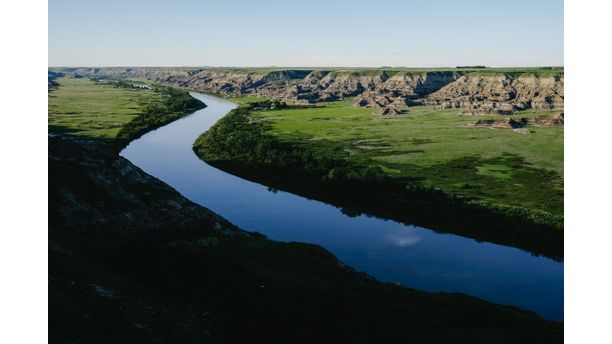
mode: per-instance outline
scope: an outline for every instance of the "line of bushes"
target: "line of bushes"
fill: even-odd
[[[319,199],[344,208],[347,214],[357,214],[361,212],[471,237],[478,239],[522,248],[536,254],[541,254],[557,259],[563,258],[563,218],[546,212],[520,207],[514,207],[473,200],[457,196],[436,188],[426,187],[417,183],[388,175],[378,166],[353,164],[344,158],[343,152],[331,149],[320,151],[315,154],[298,146],[279,141],[276,137],[268,134],[269,124],[264,121],[253,119],[250,115],[250,106],[245,106],[232,111],[197,139],[193,148],[198,156],[209,163],[243,177],[260,182],[272,187],[286,190],[309,197]]]
[[[155,86],[151,89],[162,96],[162,102],[158,102],[147,105],[139,115],[123,126],[117,135],[118,140],[122,146],[139,137],[149,131],[160,127],[193,112],[206,107],[206,104],[191,96],[188,91],[162,86]],[[131,88],[131,84],[124,82],[117,84],[119,88],[125,85]]]
[[[257,163],[272,167],[284,169],[299,169],[305,175],[320,178],[325,181],[364,182],[382,183],[388,179],[379,166],[356,166],[342,159],[331,151],[327,154],[314,154],[282,142],[276,138],[265,133],[269,130],[269,125],[263,121],[254,121],[249,117],[251,105],[233,110],[216,124],[205,134],[200,136],[194,144],[194,149],[199,156],[205,157],[207,161],[217,161],[236,160],[252,164]]]

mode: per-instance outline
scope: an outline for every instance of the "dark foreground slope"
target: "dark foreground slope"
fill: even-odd
[[[544,320],[531,313],[482,301],[465,295],[426,293],[376,281],[343,265],[330,253],[315,245],[273,242],[257,234],[244,232],[206,209],[196,205],[116,154],[112,147],[100,141],[53,136],[49,141],[49,310],[51,343],[105,343],[114,342],[181,343],[263,341],[282,342],[307,342],[336,339],[342,342],[387,342],[398,340],[434,343],[460,342],[533,343],[562,342],[562,325]]]

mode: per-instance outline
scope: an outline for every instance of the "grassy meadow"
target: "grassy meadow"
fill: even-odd
[[[48,119],[49,131],[53,133],[60,133],[99,138],[115,138],[123,126],[135,118],[148,106],[162,101],[162,96],[153,90],[115,87],[109,84],[98,84],[87,78],[78,78],[65,77],[57,79],[59,87],[48,94]]]
[[[106,80],[102,82],[97,82],[87,78],[63,78],[58,79],[59,87],[49,92],[48,119],[50,132],[74,135],[102,139],[111,139],[120,144],[125,144],[150,130],[157,128],[206,106],[205,104],[190,96],[187,91],[152,84],[151,90],[133,87],[134,80]]]
[[[373,117],[373,109],[351,107],[352,100],[337,102],[320,104],[313,108],[303,109],[291,109],[253,112],[252,117],[270,124],[270,133],[282,141],[320,155],[327,155],[331,158],[342,158],[360,166],[373,165],[378,166],[391,176],[421,183],[426,186],[440,188],[451,193],[478,200],[547,211],[556,215],[563,215],[563,127],[544,127],[530,126],[517,130],[474,127],[469,125],[480,119],[499,119],[501,116],[465,116],[458,109],[436,110],[428,106],[411,107],[406,114],[392,118]],[[529,110],[510,116],[516,119],[559,114],[560,110]]]

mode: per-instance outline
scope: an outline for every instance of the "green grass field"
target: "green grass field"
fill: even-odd
[[[272,123],[270,133],[283,141],[310,151],[344,158],[357,165],[377,165],[390,175],[408,180],[417,181],[427,186],[441,188],[451,193],[471,198],[495,203],[548,211],[556,215],[563,215],[563,127],[543,127],[529,126],[520,130],[477,128],[468,126],[479,119],[500,118],[500,116],[464,116],[458,109],[436,110],[428,106],[410,107],[407,114],[393,118],[373,117],[373,109],[351,107],[351,99],[339,102],[320,104],[314,108],[254,112],[252,117]],[[559,114],[560,110],[530,110],[513,115],[514,119]]]
[[[162,100],[162,96],[152,90],[120,88],[111,85],[97,84],[87,78],[78,78],[65,77],[57,79],[60,85],[58,89],[49,92],[48,101],[48,118],[49,132],[101,138],[115,138],[122,126],[136,117],[149,104],[158,103]]]

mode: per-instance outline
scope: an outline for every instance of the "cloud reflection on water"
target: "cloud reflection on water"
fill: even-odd
[[[393,245],[401,247],[406,247],[411,246],[421,241],[421,236],[417,234],[416,228],[412,227],[407,228],[405,227],[399,227],[398,231],[388,234],[387,238]]]

